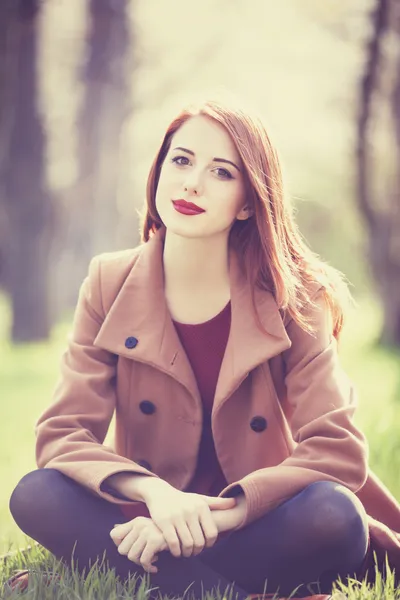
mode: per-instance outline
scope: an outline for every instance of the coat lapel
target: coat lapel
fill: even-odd
[[[151,365],[173,377],[186,387],[192,396],[200,400],[200,396],[194,374],[171,319],[164,295],[164,279],[162,259],[164,238],[163,230],[159,230],[148,242],[143,245],[138,258],[129,274],[104,321],[102,326],[94,342],[94,346],[99,346],[121,356]],[[137,338],[138,344],[134,349],[125,348],[125,340],[131,336]]]
[[[231,287],[231,329],[217,384],[213,409],[213,413],[217,412],[226,399],[230,397],[247,375],[256,367],[290,347],[291,343],[282,320],[279,310],[272,293],[257,289],[255,293],[255,303],[264,331],[260,329],[253,306],[251,295],[251,288],[240,266],[236,252],[231,249],[229,259]]]
[[[165,229],[160,229],[141,249],[138,257],[105,319],[93,344],[116,354],[148,364],[166,373],[184,385],[191,395],[200,402],[200,395],[193,371],[178,336],[169,313],[164,294],[163,251]],[[252,369],[288,348],[291,344],[273,295],[267,291],[257,290],[255,299],[261,322],[266,332],[260,331],[252,304],[251,289],[241,268],[235,251],[231,250],[229,256],[231,295],[231,329],[217,384],[213,412],[217,411],[223,403],[236,389]],[[130,335],[138,339],[138,345],[132,349],[125,348],[125,341]]]

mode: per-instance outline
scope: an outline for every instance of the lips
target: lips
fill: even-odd
[[[205,210],[193,203],[180,199],[181,200],[174,200],[172,201],[174,206],[178,211],[183,213],[186,214],[199,214],[205,212]]]

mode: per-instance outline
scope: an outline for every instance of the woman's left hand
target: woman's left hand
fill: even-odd
[[[139,516],[130,521],[116,526],[111,530],[110,535],[114,542],[118,547],[118,552],[123,555],[136,564],[143,567],[144,570],[149,573],[155,573],[159,571],[152,563],[158,559],[157,553],[169,548],[161,531],[151,518]]]
[[[138,516],[130,521],[116,526],[111,530],[110,535],[116,545],[120,554],[126,555],[128,559],[142,567],[146,572],[153,573],[159,572],[157,567],[152,564],[158,559],[157,553],[169,548],[161,531],[150,517],[146,517]],[[242,522],[246,513],[246,501],[244,493],[236,497],[237,503],[234,508],[225,510],[211,510],[214,519],[219,533],[236,529]]]

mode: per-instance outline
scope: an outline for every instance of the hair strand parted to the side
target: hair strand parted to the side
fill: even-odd
[[[231,228],[229,243],[237,250],[253,292],[253,301],[256,287],[272,292],[279,308],[288,312],[291,318],[306,331],[313,332],[313,325],[307,317],[307,307],[314,306],[315,290],[319,289],[331,312],[333,325],[332,333],[338,339],[343,326],[345,308],[351,301],[351,296],[343,274],[320,259],[318,255],[310,249],[302,237],[295,220],[291,201],[284,193],[283,179],[279,158],[260,119],[243,112],[240,108],[228,106],[218,101],[209,100],[198,105],[193,105],[183,110],[169,125],[149,173],[146,194],[146,209],[143,215],[141,236],[144,243],[163,225],[156,208],[156,192],[162,165],[170,147],[172,137],[185,121],[196,115],[203,115],[213,119],[224,126],[235,144],[243,163],[247,203],[253,215],[247,220],[237,220]]]

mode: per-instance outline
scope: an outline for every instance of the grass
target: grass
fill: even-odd
[[[0,440],[0,464],[2,485],[0,489],[0,521],[1,527],[0,554],[28,546],[32,541],[17,528],[8,510],[8,501],[13,489],[24,474],[36,468],[34,453],[34,424],[41,412],[48,406],[57,375],[60,356],[65,346],[69,323],[65,322],[54,328],[49,342],[14,346],[7,342],[7,334],[10,321],[9,306],[0,296],[0,374],[3,402],[0,407],[0,421],[3,425]],[[389,488],[396,498],[400,498],[400,387],[399,351],[381,348],[377,343],[380,327],[381,313],[377,304],[371,297],[360,301],[359,309],[353,313],[343,335],[340,351],[342,364],[356,385],[359,395],[359,408],[355,420],[367,436],[370,447],[370,464],[373,470]],[[43,600],[50,598],[92,600],[141,597],[145,595],[145,589],[134,579],[124,586],[116,577],[114,571],[98,565],[84,578],[60,565],[51,554],[36,544],[28,552],[16,551],[0,567],[0,597],[13,599],[21,596]],[[384,580],[378,572],[375,586],[351,580],[346,587],[338,581],[336,590],[345,592],[349,600],[364,599],[400,599],[400,589],[395,589],[390,569]],[[31,587],[24,592],[10,591],[4,585],[9,576],[17,570],[28,568],[60,573],[61,579],[48,587],[43,585],[42,577],[33,575]],[[112,438],[112,425],[106,442]]]
[[[84,576],[80,576],[73,564],[68,570],[45,549],[35,542],[27,551],[19,550],[7,559],[1,567],[0,572],[0,591],[2,600],[12,600],[23,597],[35,600],[97,600],[144,600],[148,595],[149,587],[149,581],[147,577],[132,576],[128,582],[122,583],[120,579],[116,577],[114,569],[109,569],[104,561],[96,561]],[[384,578],[376,569],[376,580],[374,585],[352,579],[348,580],[346,584],[339,580],[334,584],[333,597],[339,600],[345,599],[352,600],[400,600],[400,588],[396,589],[393,574],[387,564]],[[20,569],[31,569],[33,573],[29,580],[28,586],[25,591],[13,590],[6,583],[11,576]],[[213,593],[209,592],[202,594],[201,600],[212,600],[233,599],[233,595],[229,587],[224,590],[216,589]],[[58,578],[44,584],[43,574],[50,576],[55,572]],[[188,589],[182,597],[194,600],[194,596]],[[158,593],[159,600],[168,600],[168,596]],[[279,600],[279,595],[275,594],[272,600]],[[295,590],[289,597],[295,596]]]

